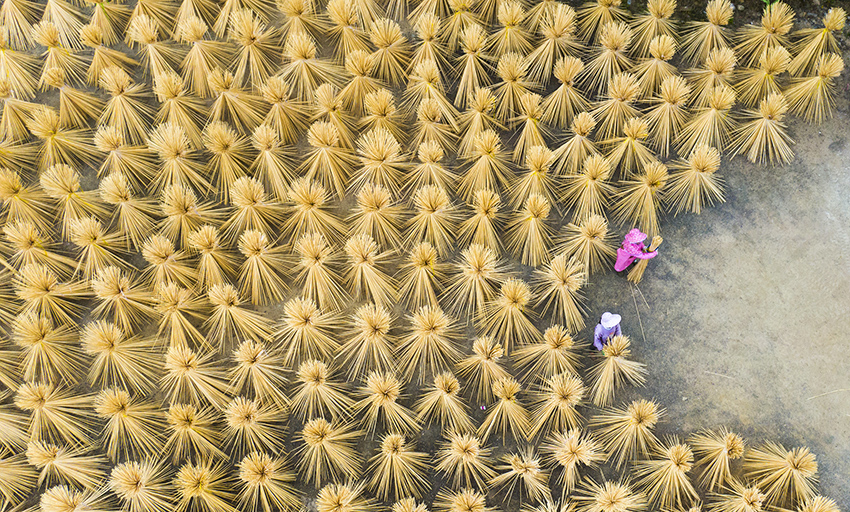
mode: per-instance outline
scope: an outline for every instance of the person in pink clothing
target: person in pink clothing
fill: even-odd
[[[618,273],[628,268],[636,259],[649,259],[653,258],[657,255],[657,251],[648,252],[643,242],[648,236],[635,227],[625,237],[622,246],[617,249],[617,258],[614,268]]]

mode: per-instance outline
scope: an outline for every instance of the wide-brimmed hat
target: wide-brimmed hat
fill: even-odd
[[[609,312],[605,312],[601,318],[601,323],[604,328],[609,329],[614,327],[619,324],[621,320],[621,316],[617,314],[613,314]]]
[[[638,243],[642,242],[647,238],[647,234],[642,232],[637,228],[635,228],[628,232],[628,233],[625,237],[625,241],[628,243]]]

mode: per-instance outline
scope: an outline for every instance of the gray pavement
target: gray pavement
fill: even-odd
[[[725,425],[745,435],[752,444],[769,438],[790,446],[808,445],[818,456],[822,493],[837,500],[843,510],[850,508],[850,274],[850,157],[848,117],[843,113],[819,127],[792,121],[791,134],[797,140],[795,161],[785,168],[756,167],[742,158],[725,159],[721,171],[726,181],[727,202],[697,215],[686,214],[662,220],[662,256],[652,261],[635,297],[624,277],[609,272],[593,277],[587,291],[592,318],[607,310],[622,312],[624,329],[632,336],[636,358],[647,363],[649,371],[648,387],[641,394],[659,399],[669,412],[665,431],[687,433],[703,428]]]

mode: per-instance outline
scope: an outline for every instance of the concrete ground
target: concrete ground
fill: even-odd
[[[725,425],[743,434],[753,444],[769,438],[790,447],[808,445],[818,457],[822,493],[837,500],[844,511],[850,508],[850,365],[850,268],[850,197],[850,157],[847,111],[819,127],[793,121],[789,131],[797,141],[795,161],[785,168],[756,167],[740,157],[723,163],[721,172],[726,181],[726,203],[696,215],[686,214],[663,220],[662,233],[665,239],[660,256],[652,261],[635,297],[624,276],[610,272],[593,277],[587,291],[593,326],[596,317],[606,310],[622,313],[625,332],[632,337],[635,357],[648,364],[649,376],[644,396],[657,398],[667,409],[669,432],[689,433],[702,428]],[[838,105],[846,108],[846,90]]]

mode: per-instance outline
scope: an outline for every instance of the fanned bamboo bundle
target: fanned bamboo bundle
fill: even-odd
[[[645,489],[648,499],[664,507],[675,506],[682,508],[691,504],[698,496],[688,476],[693,466],[694,456],[690,447],[686,444],[682,444],[675,438],[667,439],[657,451],[654,458],[637,462],[633,469],[636,479],[636,485]]]
[[[745,445],[743,439],[738,434],[729,431],[724,427],[718,431],[706,430],[694,434],[690,439],[696,458],[696,464],[704,466],[701,478],[702,482],[710,491],[721,487],[732,478],[731,465],[732,461],[743,457]]]
[[[555,466],[559,473],[558,480],[562,487],[562,495],[565,496],[573,491],[581,476],[578,470],[583,467],[592,468],[605,461],[607,457],[599,444],[591,435],[578,429],[574,429],[567,431],[554,433],[548,437],[541,448],[546,455],[548,464]]]
[[[622,387],[624,383],[639,386],[645,384],[646,367],[641,363],[628,359],[631,353],[631,343],[629,337],[620,335],[612,338],[605,346],[601,353],[601,360],[589,369],[588,376],[594,380],[591,389],[592,400],[598,407],[605,407],[611,403],[617,389]]]
[[[802,503],[813,497],[815,493],[814,487],[818,479],[818,466],[816,458],[807,447],[801,447],[788,450],[774,442],[768,441],[762,446],[752,449],[744,456],[744,473],[763,490],[766,496],[766,503]]]

